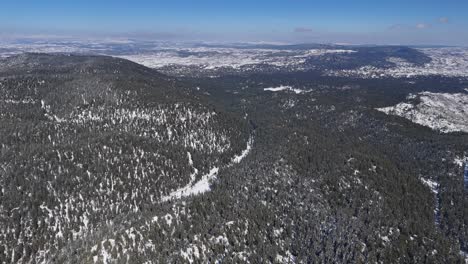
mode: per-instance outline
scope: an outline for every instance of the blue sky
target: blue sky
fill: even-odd
[[[32,34],[74,36],[101,36],[218,41],[267,41],[290,42],[343,42],[361,44],[369,43],[384,44],[435,44],[468,45],[468,0],[425,1],[415,0],[330,0],[326,1],[296,0],[238,0],[234,1],[220,0],[125,1],[87,0],[77,1],[39,0],[0,0],[0,36]]]

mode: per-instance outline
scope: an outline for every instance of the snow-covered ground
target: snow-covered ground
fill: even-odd
[[[84,41],[80,40],[68,40],[66,41],[38,41],[16,42],[0,42],[0,58],[28,52],[53,53],[83,53],[90,54],[109,55],[130,60],[148,67],[158,69],[167,66],[175,65],[182,66],[196,66],[206,70],[210,70],[228,67],[235,69],[248,65],[268,65],[280,67],[295,66],[303,64],[308,57],[340,53],[351,53],[355,50],[327,48],[329,49],[284,49],[268,48],[260,48],[240,46],[217,46],[200,44],[188,43],[150,42],[135,42],[127,40]]]
[[[262,89],[265,91],[275,92],[284,91],[291,91],[297,94],[303,93],[307,91],[305,91],[300,89],[293,88],[292,86],[283,85],[281,85],[277,87],[271,87]]]
[[[464,257],[465,261],[465,264],[468,264],[468,252],[466,252],[460,251],[461,256]]]
[[[397,115],[408,119],[415,123],[426,126],[444,133],[457,132],[459,131],[468,133],[468,94],[458,93],[453,94],[447,93],[439,93],[423,92],[416,95],[411,95],[407,97],[408,102],[402,102],[397,105],[376,109],[389,115]],[[421,101],[417,104],[411,101],[417,97]]]
[[[416,76],[421,76],[440,75],[452,77],[464,77],[468,76],[468,48],[456,47],[452,47],[448,48],[436,48],[418,49],[430,57],[432,61],[423,65],[415,65],[399,58],[388,58],[388,61],[395,63],[396,67],[387,68],[387,69],[370,66],[365,66],[357,69],[330,71],[328,71],[327,75],[338,76],[349,76],[367,78],[378,78],[387,77],[408,78]]]
[[[107,50],[107,45],[111,44],[116,42],[111,43],[104,41],[99,42],[95,42],[71,41],[38,41],[16,42],[4,42],[0,42],[0,58],[20,54],[27,52],[32,53],[92,53]]]
[[[245,149],[239,155],[235,155],[232,159],[230,164],[228,165],[230,166],[235,163],[240,163],[250,152],[252,148],[253,143],[253,139],[254,138],[250,137],[247,143],[247,145]]]
[[[193,175],[192,179],[187,185],[183,187],[173,191],[168,195],[161,198],[163,202],[190,196],[204,193],[210,191],[210,182],[216,178],[219,171],[219,167],[212,167],[209,172],[201,177],[199,181],[194,182],[196,175]],[[252,136],[248,141],[245,149],[240,154],[233,157],[230,164],[226,165],[229,167],[236,163],[240,163],[250,152],[253,144]],[[191,157],[189,154],[189,162],[191,166]],[[195,169],[195,174],[199,171]]]
[[[287,67],[297,70],[303,70],[308,69],[304,65],[308,58],[330,54],[345,53],[356,53],[352,48],[346,49],[336,47],[308,49],[273,48],[276,46],[263,47],[227,45],[208,45],[201,43],[184,43],[157,41],[151,42],[137,42],[125,39],[91,40],[71,40],[29,41],[0,41],[0,58],[28,52],[59,53],[79,53],[105,55],[109,55],[130,60],[149,67],[158,69],[173,65],[189,67],[195,66],[202,70],[214,70],[224,68],[231,68],[237,70],[244,66],[268,65],[276,67]],[[388,57],[388,61],[394,63],[396,67],[384,68],[379,68],[371,66],[366,66],[354,69],[342,70],[329,70],[324,74],[334,76],[348,76],[366,78],[399,77],[407,77],[437,75],[449,76],[453,77],[468,76],[468,48],[456,47],[446,48],[424,48],[418,49],[432,58],[432,62],[422,65],[415,65],[400,58]]]
[[[172,49],[161,50],[143,54],[125,55],[119,57],[133,61],[151,68],[159,68],[171,65],[194,66],[199,66],[205,69],[213,69],[227,67],[238,68],[245,65],[258,64],[265,63],[280,66],[302,63],[304,59],[295,59],[288,56],[278,55],[279,51],[273,50],[252,49],[220,48],[207,48],[202,47],[198,48]]]
[[[421,178],[421,180],[425,185],[429,187],[434,194],[437,194],[438,192],[438,183],[430,179]]]
[[[453,162],[455,162],[453,163],[460,167],[464,167],[463,166],[466,160],[467,163],[468,161],[468,156],[462,157],[457,156],[454,160]]]
[[[192,181],[187,185],[170,193],[169,195],[162,197],[162,201],[168,201],[174,199],[179,199],[183,197],[191,196],[192,195],[197,195],[206,192],[210,190],[210,181],[216,178],[219,169],[218,167],[214,167],[206,174],[202,176],[200,180],[196,182],[192,182]]]
[[[213,69],[227,67],[231,67],[236,69],[246,65],[251,65],[264,64],[276,66],[286,66],[299,65],[305,62],[306,59],[311,56],[318,56],[333,53],[350,53],[355,51],[350,50],[332,49],[293,50],[265,49],[250,49],[228,48],[198,47],[194,48],[188,48],[166,49],[156,51],[143,54],[125,55],[119,57],[133,61],[151,68],[159,68],[170,65],[197,66],[207,69]]]

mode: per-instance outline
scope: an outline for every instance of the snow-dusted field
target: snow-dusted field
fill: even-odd
[[[0,58],[28,52],[45,53],[75,53],[107,55],[124,58],[151,68],[159,69],[170,66],[196,67],[202,70],[209,71],[226,68],[238,70],[242,67],[264,65],[300,70],[307,70],[306,62],[309,58],[331,54],[347,54],[357,52],[351,48],[345,49],[336,47],[309,49],[277,49],[272,46],[268,48],[260,47],[230,46],[214,46],[201,43],[137,42],[129,40],[103,40],[99,41],[65,40],[61,41],[0,42]],[[468,48],[456,47],[446,48],[424,48],[418,49],[426,54],[433,60],[429,63],[418,66],[400,58],[388,57],[388,61],[394,63],[396,67],[382,68],[370,66],[344,70],[328,70],[323,74],[333,76],[345,76],[365,78],[381,78],[385,77],[408,78],[416,76],[442,75],[452,77],[468,77]]]
[[[94,50],[103,50],[104,48],[103,44],[92,44],[89,46],[82,43],[72,42],[62,42],[50,43],[44,42],[22,43],[16,43],[0,42],[0,58],[7,57],[27,52],[32,53],[90,53]]]
[[[376,109],[389,115],[397,115],[408,119],[415,123],[426,126],[444,133],[455,132],[459,131],[468,133],[468,94],[458,93],[453,94],[445,93],[439,93],[423,92],[416,95],[412,95],[408,96],[408,102],[402,102],[397,105]],[[409,101],[417,98],[421,101],[417,105]]]
[[[156,42],[146,43],[140,43],[129,41],[87,41],[69,40],[67,41],[44,42],[40,41],[23,43],[13,42],[0,42],[0,57],[6,57],[26,52],[45,53],[82,53],[89,54],[110,55],[130,60],[148,67],[157,69],[162,67],[175,65],[184,66],[196,66],[206,70],[210,70],[228,67],[236,69],[246,65],[258,65],[262,64],[280,67],[295,66],[303,64],[308,57],[340,53],[354,53],[354,50],[342,49],[317,49],[295,50],[267,48],[247,48],[240,46],[225,47],[221,46],[212,46],[200,44]]]
[[[395,63],[396,67],[389,68],[387,69],[370,66],[365,66],[357,69],[345,70],[329,71],[327,75],[336,76],[347,76],[367,78],[380,78],[385,77],[408,78],[416,76],[422,76],[439,75],[451,77],[464,77],[468,76],[468,48],[463,48],[452,47],[448,48],[433,48],[421,49],[419,50],[428,55],[433,60],[430,62],[421,66],[415,65],[399,58],[388,58],[388,61]]]
[[[334,53],[352,53],[352,50],[330,49],[294,50],[260,49],[219,48],[205,47],[198,47],[194,48],[187,48],[167,49],[141,54],[118,56],[152,68],[159,68],[172,65],[194,66],[198,66],[208,70],[217,68],[230,67],[236,69],[242,66],[249,65],[264,64],[276,66],[291,66],[303,64],[307,58],[311,56],[317,56]]]

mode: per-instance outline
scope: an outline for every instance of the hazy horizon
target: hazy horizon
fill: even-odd
[[[210,0],[194,2],[182,0],[167,2],[140,1],[136,3],[129,1],[100,1],[96,3],[91,1],[69,2],[49,0],[38,2],[28,1],[6,1],[0,11],[0,40],[8,40],[22,38],[33,38],[54,39],[61,38],[84,39],[90,38],[103,39],[120,39],[184,41],[229,42],[318,43],[331,43],[391,45],[443,45],[468,46],[468,20],[464,14],[468,7],[468,3],[456,1],[413,1],[409,3],[402,0],[373,2],[368,0],[320,2],[294,1],[257,1],[253,3],[243,0],[218,3]]]

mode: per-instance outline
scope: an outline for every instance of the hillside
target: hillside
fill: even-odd
[[[245,149],[248,136],[248,129],[244,121],[217,109],[205,99],[195,95],[174,80],[147,68],[128,61],[108,57],[32,54],[27,54],[8,58],[0,63],[0,152],[0,182],[1,188],[0,220],[1,260],[27,262],[32,259],[39,261],[46,259],[74,241],[88,235],[92,236],[110,225],[118,226],[119,222],[132,223],[133,216],[146,212],[173,192],[202,180],[204,174],[208,174],[212,168],[225,166]]]

